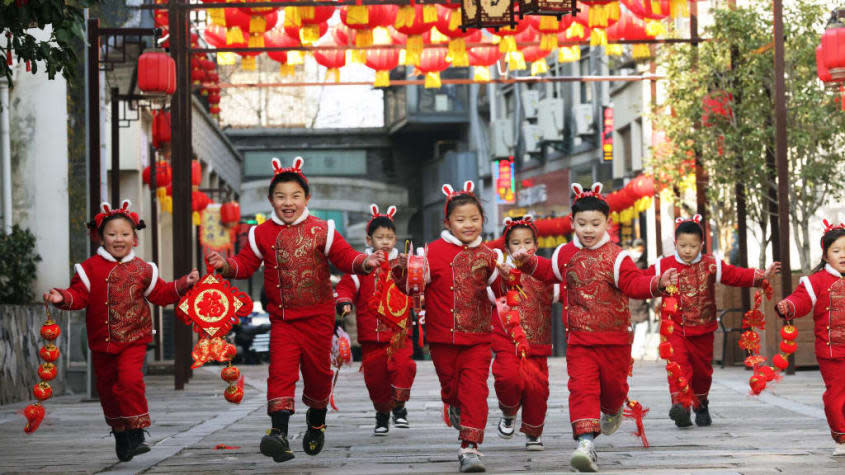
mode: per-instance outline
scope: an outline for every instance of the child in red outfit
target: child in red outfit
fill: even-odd
[[[561,281],[567,337],[567,362],[570,416],[574,437],[579,443],[569,462],[577,471],[598,471],[597,457],[592,440],[600,434],[611,435],[621,425],[622,412],[628,389],[627,379],[631,358],[632,330],[627,298],[645,299],[653,297],[670,282],[676,271],[671,269],[659,277],[647,276],[619,246],[611,243],[607,229],[610,223],[609,207],[601,193],[602,185],[598,182],[586,193],[578,183],[571,186],[576,196],[571,210],[575,235],[573,241],[557,248],[550,260],[519,250],[512,256],[522,270],[545,282]]]
[[[777,304],[776,309],[781,316],[789,321],[812,312],[815,323],[815,332],[816,340],[815,349],[820,371],[826,387],[823,397],[824,407],[832,437],[836,444],[833,456],[845,456],[845,223],[833,226],[825,220],[825,232],[821,241],[823,252],[822,260],[811,275],[802,277],[800,283],[792,294]]]
[[[264,263],[264,282],[271,319],[270,360],[268,383],[268,410],[273,426],[270,433],[262,438],[260,452],[280,463],[294,458],[287,440],[289,416],[294,413],[294,390],[301,370],[304,381],[303,401],[309,408],[306,414],[307,430],[303,438],[303,450],[310,455],[316,455],[323,449],[326,411],[330,396],[332,373],[330,366],[331,343],[334,326],[334,310],[328,263],[345,272],[367,274],[383,261],[381,251],[368,256],[353,250],[336,230],[333,220],[325,221],[310,215],[307,208],[310,192],[307,180],[302,172],[303,159],[297,156],[291,168],[283,168],[279,159],[273,158],[274,176],[269,186],[268,199],[274,210],[270,220],[249,230],[249,242],[236,257],[225,259],[214,251],[208,255],[208,262],[226,277],[241,279],[248,278]]]
[[[488,287],[498,278],[497,253],[482,244],[480,236],[483,222],[483,208],[473,192],[473,182],[467,181],[462,191],[455,192],[449,184],[442,187],[447,199],[442,237],[428,245],[428,284],[425,290],[426,318],[426,333],[430,346],[431,357],[441,385],[441,398],[448,408],[451,425],[460,431],[459,470],[463,472],[485,471],[477,447],[483,440],[488,412],[487,397],[489,392],[487,384],[491,359],[491,324],[495,306],[488,293]],[[406,288],[405,275],[407,256],[401,254],[392,275],[400,288]]]
[[[380,292],[398,291],[392,283],[385,289],[378,288],[385,285],[383,278],[387,272],[380,267],[369,275],[360,277],[353,274],[345,274],[336,287],[338,314],[345,315],[351,312],[353,303],[357,311],[356,318],[359,343],[362,349],[362,366],[365,382],[376,412],[375,436],[386,436],[389,432],[389,420],[392,410],[394,426],[401,428],[409,428],[405,403],[410,398],[410,391],[416,372],[416,363],[412,360],[413,346],[410,332],[400,341],[401,335],[378,316],[379,304],[371,299]],[[369,247],[368,253],[374,250],[387,254],[392,263],[399,254],[395,249],[396,235],[393,217],[396,211],[396,206],[389,207],[386,214],[380,214],[377,205],[373,204],[371,208],[372,218],[368,224],[366,241]],[[409,299],[401,293],[398,298],[406,303],[400,310],[406,317],[406,328],[410,329],[411,321]]]
[[[101,205],[103,209],[88,226],[101,243],[96,255],[75,266],[75,274],[68,289],[53,289],[43,295],[44,300],[62,309],[73,310],[86,309],[86,329],[96,380],[97,389],[107,424],[111,426],[116,442],[116,454],[121,461],[130,461],[134,456],[151,450],[144,442],[144,428],[150,426],[142,369],[148,344],[152,342],[152,321],[148,302],[163,306],[178,302],[181,296],[200,278],[196,269],[175,282],[166,282],[161,279],[156,264],[136,257],[133,250],[137,243],[136,231],[146,227],[136,213],[129,211],[130,201],[124,200],[120,209],[112,209],[108,202]]]
[[[771,264],[765,274],[761,271],[733,266],[712,255],[703,254],[703,230],[700,224],[701,215],[697,215],[691,219],[677,218],[675,234],[676,254],[658,260],[647,272],[652,275],[658,275],[668,269],[677,269],[680,310],[680,315],[674,319],[677,329],[668,338],[674,350],[672,361],[678,363],[684,377],[690,384],[691,389],[698,399],[699,405],[695,409],[696,416],[695,421],[697,426],[709,426],[712,422],[708,407],[708,395],[712,380],[713,338],[717,328],[715,290],[716,283],[738,287],[761,287],[764,278],[770,278],[779,268],[779,262]],[[692,426],[690,409],[679,403],[678,394],[681,388],[675,387],[675,379],[669,377],[672,404],[669,415],[678,427]]]
[[[521,358],[517,354],[513,339],[506,331],[500,315],[493,320],[492,346],[495,356],[492,366],[494,385],[502,414],[498,427],[500,438],[511,439],[514,432],[514,420],[518,411],[522,407],[522,424],[520,430],[527,436],[526,449],[536,451],[543,450],[544,446],[540,439],[546,414],[549,391],[547,358],[552,352],[552,325],[551,316],[552,304],[559,299],[560,284],[542,282],[533,277],[526,275],[521,278],[520,287],[525,295],[520,305],[516,307],[519,313],[521,326],[530,346],[529,355],[523,363],[533,365],[531,374],[541,380],[529,384],[520,366]],[[516,219],[506,218],[503,234],[506,250],[509,255],[504,265],[512,265],[510,254],[523,250],[533,253],[537,248],[536,230],[531,215]]]

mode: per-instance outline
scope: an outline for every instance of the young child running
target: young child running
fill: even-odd
[[[325,420],[330,396],[332,376],[330,358],[334,319],[334,308],[329,269],[329,262],[344,272],[364,274],[373,270],[383,261],[382,252],[377,252],[368,256],[353,250],[337,231],[332,220],[324,221],[309,214],[307,204],[311,196],[308,182],[302,171],[303,159],[297,156],[290,168],[283,168],[278,157],[272,160],[274,174],[268,190],[268,199],[273,209],[271,219],[249,230],[249,242],[236,257],[226,259],[212,251],[207,260],[226,277],[244,279],[250,277],[264,262],[264,282],[271,319],[270,354],[267,396],[272,430],[261,439],[260,452],[279,463],[294,458],[287,439],[289,418],[294,412],[294,398],[295,386],[301,370],[304,381],[302,400],[309,408],[306,414],[307,430],[303,438],[303,449],[307,455],[317,455],[324,445]]]
[[[156,264],[136,257],[133,248],[139,243],[136,231],[146,227],[137,214],[129,210],[130,202],[125,199],[119,209],[112,209],[110,203],[101,203],[102,210],[88,226],[101,244],[96,255],[75,266],[75,273],[69,288],[51,290],[43,295],[44,300],[62,309],[71,310],[86,309],[86,330],[96,382],[96,386],[106,422],[112,429],[115,439],[117,457],[122,461],[129,461],[135,456],[150,451],[149,446],[145,443],[144,430],[151,423],[146,399],[142,368],[147,352],[147,344],[152,342],[152,320],[148,302],[162,306],[173,304],[198,280],[199,275],[196,269],[174,282],[166,282],[161,279]]]
[[[812,311],[815,324],[815,350],[820,371],[826,387],[823,397],[825,412],[832,436],[836,444],[833,456],[845,456],[845,277],[845,224],[832,225],[825,220],[825,231],[821,240],[823,255],[822,260],[810,276],[802,277],[800,283],[792,294],[777,304],[776,309],[780,316],[788,320],[804,316]]]
[[[409,399],[411,387],[416,373],[416,363],[412,360],[413,350],[411,332],[401,341],[393,342],[400,336],[378,316],[380,302],[374,302],[374,296],[381,292],[398,291],[390,280],[388,288],[383,289],[387,272],[382,265],[369,275],[359,277],[353,274],[345,274],[336,286],[338,314],[345,315],[351,312],[353,303],[356,309],[357,335],[362,351],[362,366],[365,383],[377,414],[374,436],[386,436],[389,431],[389,421],[392,410],[394,427],[409,428],[405,403]],[[395,248],[397,238],[393,218],[397,208],[391,205],[385,214],[380,214],[376,204],[371,206],[372,217],[366,227],[368,252],[381,251],[393,262],[399,253]],[[400,294],[400,299],[405,301],[404,307],[397,310],[403,314],[410,330],[410,307],[407,296]]]
[[[495,356],[492,366],[494,385],[502,415],[498,425],[498,436],[507,439],[513,438],[516,413],[522,408],[522,423],[520,429],[527,436],[526,449],[536,451],[544,450],[541,438],[546,413],[549,390],[547,357],[552,354],[552,323],[551,316],[552,304],[559,299],[560,286],[556,283],[545,283],[525,274],[520,280],[520,286],[524,293],[522,303],[516,308],[519,312],[521,326],[527,338],[530,348],[528,357],[524,363],[533,366],[531,374],[541,376],[534,384],[529,384],[520,368],[521,358],[516,353],[514,342],[505,329],[500,315],[494,319],[493,327],[492,346]],[[505,218],[503,235],[508,256],[504,265],[513,265],[511,255],[520,250],[532,253],[537,249],[536,228],[530,215],[519,218]]]
[[[600,434],[610,435],[619,428],[628,389],[627,378],[631,361],[632,329],[627,298],[645,299],[654,297],[670,283],[676,271],[670,268],[660,278],[646,275],[619,246],[611,243],[607,230],[610,222],[608,205],[601,193],[602,185],[598,182],[586,193],[578,183],[571,186],[575,196],[572,208],[572,221],[575,235],[572,241],[556,248],[550,260],[530,254],[524,250],[517,250],[513,255],[520,268],[543,282],[563,282],[564,308],[567,331],[567,361],[570,417],[574,436],[579,445],[570,458],[571,467],[579,471],[598,471],[597,456],[592,440]]]
[[[754,269],[733,266],[710,254],[704,254],[704,234],[700,221],[702,216],[696,215],[690,219],[677,218],[676,223],[674,256],[662,257],[646,271],[651,275],[659,275],[667,269],[677,269],[680,315],[675,318],[676,329],[668,338],[674,350],[672,360],[680,365],[682,376],[689,382],[691,391],[698,399],[699,406],[694,408],[696,426],[709,426],[712,422],[708,407],[708,395],[712,380],[713,339],[717,328],[715,290],[716,283],[738,287],[761,287],[764,278],[769,279],[780,269],[779,262],[772,263],[765,272]],[[692,426],[690,410],[678,402],[678,393],[681,388],[674,387],[674,378],[669,378],[672,403],[669,416],[679,428]]]
[[[481,203],[473,193],[474,185],[468,180],[461,191],[454,191],[450,185],[444,185],[442,189],[446,197],[444,228],[440,238],[428,245],[428,283],[424,295],[426,307],[426,332],[432,360],[441,385],[441,398],[448,407],[448,414],[452,426],[459,430],[460,447],[458,459],[460,472],[484,472],[485,468],[481,461],[478,447],[483,441],[488,412],[487,397],[489,392],[487,384],[491,359],[491,324],[495,307],[488,294],[488,288],[498,277],[497,263],[500,259],[497,253],[482,244],[481,234],[484,217]],[[397,264],[393,269],[393,276],[400,288],[405,288],[407,256],[401,254]]]

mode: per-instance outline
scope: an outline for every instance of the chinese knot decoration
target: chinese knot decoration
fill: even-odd
[[[237,353],[236,347],[224,339],[238,319],[249,314],[252,309],[252,301],[247,294],[232,286],[230,282],[212,274],[210,268],[207,274],[181,299],[176,309],[176,313],[186,324],[190,325],[201,336],[191,352],[194,360],[192,368],[198,368],[212,360],[228,363],[221,373],[221,378],[229,384],[224,393],[226,400],[235,404],[240,403],[243,397],[243,380],[238,369],[231,364],[231,360]]]
[[[759,354],[761,341],[757,330],[765,330],[765,316],[760,309],[764,294],[769,301],[772,297],[773,289],[765,278],[762,283],[762,290],[755,291],[753,308],[744,314],[742,324],[745,331],[741,334],[738,344],[746,353],[745,365],[753,370],[753,374],[749,379],[750,393],[758,396],[766,387],[767,383],[780,378],[775,369],[765,364],[766,358]],[[786,357],[795,351],[796,346],[794,340],[797,335],[797,330],[790,324],[785,327],[781,334],[792,338],[781,343],[782,354],[775,355],[773,361],[778,370],[784,370],[787,366]]]
[[[661,342],[658,347],[660,358],[666,360],[666,369],[670,384],[670,391],[676,394],[675,398],[676,402],[686,408],[699,406],[698,399],[691,390],[689,381],[682,374],[680,365],[673,360],[674,354],[674,349],[669,338],[676,331],[676,326],[673,320],[681,315],[679,292],[677,286],[671,285],[666,288],[667,295],[663,297],[661,309],[661,323],[660,328]]]
[[[41,381],[34,386],[32,391],[33,395],[38,401],[26,406],[23,413],[28,422],[23,430],[27,433],[33,433],[38,429],[45,415],[45,409],[40,403],[52,397],[53,391],[49,382],[57,377],[57,367],[55,363],[60,355],[59,349],[54,343],[61,333],[59,325],[51,319],[49,306],[45,304],[47,320],[41,327],[40,334],[46,343],[40,348],[39,355],[44,362],[40,364],[37,373]]]

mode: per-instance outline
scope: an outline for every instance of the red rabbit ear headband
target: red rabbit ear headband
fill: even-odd
[[[684,218],[680,217],[675,219],[676,226],[676,230],[682,223],[687,222],[693,222],[701,227],[702,216],[699,214],[697,214],[690,218]]]
[[[591,187],[589,191],[584,191],[583,187],[579,183],[575,183],[571,185],[571,189],[575,196],[574,202],[583,198],[590,197],[594,197],[602,201],[606,201],[604,196],[601,193],[603,186],[600,182],[595,182]]]
[[[276,157],[272,158],[272,163],[274,174],[273,178],[278,175],[284,173],[293,173],[298,175],[304,180],[307,185],[308,181],[302,171],[302,167],[304,164],[304,158],[297,156],[293,161],[292,167],[283,167],[280,159]]]
[[[377,218],[382,217],[388,218],[390,221],[394,221],[394,216],[397,210],[396,206],[390,205],[385,214],[380,214],[379,207],[375,204],[371,204],[370,207],[371,214],[371,218],[368,222],[366,229],[369,229],[370,224]]]
[[[113,216],[119,215],[123,215],[132,222],[135,229],[140,230],[146,227],[144,222],[139,218],[138,214],[129,210],[131,203],[129,200],[123,200],[121,207],[116,209],[112,208],[110,203],[106,202],[101,203],[102,212],[98,213],[91,222],[86,224],[91,231],[91,239],[97,239],[99,231],[102,227],[105,220]]]
[[[462,195],[467,195],[475,197],[474,192],[474,183],[470,180],[465,181],[463,190],[459,191],[455,191],[450,184],[444,184],[442,187],[442,191],[447,198],[446,203],[444,207],[444,220],[447,216],[448,206],[452,199]]]
[[[845,230],[845,224],[841,223],[834,225],[827,220],[823,218],[824,230],[823,236],[821,241],[823,249],[823,243],[824,235],[832,231],[836,230],[841,229]]]
[[[530,228],[533,232],[536,238],[538,232],[535,223],[534,223],[532,215],[527,214],[522,217],[513,219],[509,217],[504,218],[503,223],[505,227],[504,229],[503,236],[505,236],[509,233],[511,229],[517,226],[526,226]]]

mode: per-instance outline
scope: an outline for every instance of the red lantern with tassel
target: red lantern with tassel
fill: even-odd
[[[46,340],[51,341],[56,340],[59,336],[61,332],[59,325],[49,318],[42,326],[40,330],[41,337]]]
[[[797,349],[797,343],[793,340],[782,340],[779,346],[780,351],[788,355],[793,354]]]
[[[793,325],[786,325],[781,328],[780,333],[782,339],[792,341],[796,340],[797,336],[798,336],[798,332],[797,328]]]

